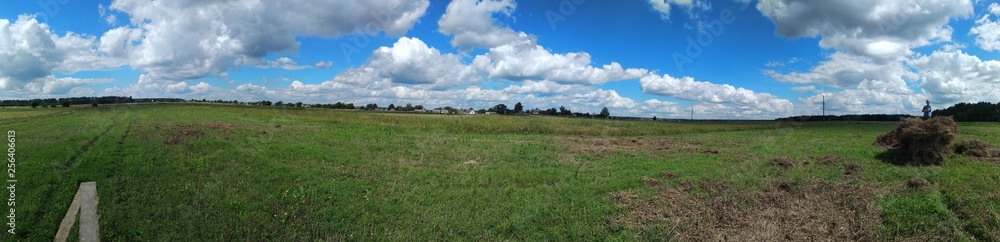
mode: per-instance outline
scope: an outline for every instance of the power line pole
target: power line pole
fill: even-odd
[[[825,94],[821,97],[823,97],[822,108],[823,111],[822,112],[824,117],[826,116],[825,113]]]

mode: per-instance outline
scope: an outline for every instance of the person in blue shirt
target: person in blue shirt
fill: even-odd
[[[922,112],[924,113],[923,118],[926,119],[930,118],[931,116],[932,106],[931,108],[930,102],[929,100],[925,100],[927,105],[923,107]]]

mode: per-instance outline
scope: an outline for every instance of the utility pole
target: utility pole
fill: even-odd
[[[825,94],[821,97],[823,97],[822,108],[823,111],[822,112],[824,117],[826,116],[825,113]]]
[[[694,110],[694,109],[692,106],[691,113],[691,118],[689,119],[693,120]]]

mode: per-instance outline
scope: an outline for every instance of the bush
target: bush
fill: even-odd
[[[958,133],[957,125],[951,117],[935,117],[927,120],[923,120],[918,118],[906,118],[901,120],[899,125],[895,130],[879,135],[874,144],[887,149],[902,153],[907,163],[922,165],[928,164],[939,165],[942,163],[944,154],[948,152],[949,145]]]

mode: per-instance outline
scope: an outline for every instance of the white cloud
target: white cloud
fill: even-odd
[[[328,68],[332,67],[332,62],[328,61],[319,61],[312,66],[313,68],[317,68],[321,69],[324,68]]]
[[[590,107],[606,107],[620,109],[629,109],[634,108],[638,105],[633,99],[620,96],[615,90],[605,90],[600,89],[589,92],[571,95],[571,103],[578,104],[589,104]]]
[[[134,47],[132,42],[141,40],[141,36],[142,32],[138,30],[125,27],[120,27],[109,30],[102,35],[99,42],[98,50],[106,55],[117,58],[123,58],[127,57],[129,51],[131,51]]]
[[[836,52],[830,55],[830,59],[821,63],[808,72],[794,72],[785,74],[772,70],[764,70],[765,74],[779,81],[788,83],[799,84],[821,84],[836,87],[851,87],[860,83],[865,80],[916,80],[917,76],[913,73],[901,62],[878,63],[872,59],[867,57],[848,54],[843,52]]]
[[[245,64],[258,68],[267,69],[272,68],[276,68],[295,71],[310,68],[325,68],[329,67],[333,64],[329,62],[320,61],[313,65],[299,65],[293,60],[287,57],[279,57],[278,59],[272,60],[253,60]]]
[[[147,97],[178,97],[182,94],[191,93],[187,82],[177,82],[169,83],[151,80],[148,75],[142,74],[136,83],[123,87],[112,87],[104,90],[104,95],[128,96]]]
[[[909,65],[918,71],[922,79],[920,86],[929,94],[933,102],[948,105],[960,102],[978,102],[982,101],[995,102],[1000,102],[1000,61],[992,60],[982,60],[978,57],[970,55],[959,50],[953,51],[937,51],[928,56],[922,56],[909,61]]]
[[[805,86],[793,87],[792,90],[796,92],[803,93],[810,92],[816,90],[816,86],[810,85],[809,86]]]
[[[475,58],[473,65],[480,71],[488,74],[489,78],[500,78],[514,81],[535,80],[544,80],[562,84],[575,84],[596,85],[608,82],[640,78],[648,73],[648,70],[631,68],[625,69],[615,61],[600,68],[591,66],[591,56],[585,52],[581,52],[561,54],[554,54],[529,39],[523,39],[493,48],[486,54]]]
[[[924,46],[937,42],[950,42],[953,30],[947,23],[951,17],[967,17],[973,13],[972,1],[968,0],[884,0],[862,1],[818,1],[796,0],[761,0],[757,5],[757,9],[774,22],[777,34],[789,38],[820,36],[820,46],[872,58],[878,62],[900,61],[912,53],[912,48]]]
[[[107,24],[114,25],[117,21],[117,17],[109,11],[107,7],[102,4],[98,4],[98,8],[100,16],[105,19],[105,22],[109,23]]]
[[[970,30],[969,35],[977,35],[975,41],[978,46],[984,50],[991,51],[995,51],[1000,50],[1000,22],[990,19],[991,15],[990,14],[986,14],[976,21],[977,25]],[[992,3],[989,7],[990,13],[995,17],[1000,17],[1000,4],[996,3]]]
[[[686,8],[688,13],[692,18],[696,18],[698,15],[697,10],[707,10],[711,8],[710,1],[696,0],[646,0],[651,6],[652,10],[658,12],[663,20],[669,20],[671,15],[672,5],[680,6]]]
[[[246,83],[240,85],[233,89],[234,92],[257,93],[263,93],[267,91],[267,88],[263,86],[257,85],[255,85],[251,83]]]
[[[69,96],[76,97],[81,97],[94,96],[97,94],[96,93],[93,89],[89,88],[81,87],[72,87],[68,93]]]
[[[193,93],[197,93],[201,94],[208,93],[216,88],[209,84],[204,82],[200,82],[199,84],[192,86],[191,86],[187,88],[193,92]]]
[[[490,48],[502,45],[523,38],[529,38],[523,33],[519,33],[507,27],[501,27],[497,26],[493,17],[494,13],[510,17],[516,7],[516,3],[512,0],[454,0],[448,5],[445,13],[438,22],[440,33],[453,36],[451,43],[453,47],[458,47],[464,52],[476,48]]]
[[[586,86],[578,85],[566,85],[560,84],[550,81],[532,81],[524,81],[520,86],[512,85],[502,90],[507,93],[524,94],[548,95],[555,94],[573,92],[577,92],[588,88]]]
[[[825,92],[801,99],[799,114],[806,115],[819,115],[822,111],[821,106],[825,97],[827,115],[859,114],[910,114],[919,112],[925,96],[916,94],[902,80],[865,80],[856,87],[838,92]]]
[[[336,37],[351,34],[382,31],[395,35],[400,35],[408,31],[424,13],[429,4],[427,0],[352,1],[348,0],[315,1],[303,0],[281,1],[265,1],[243,0],[206,2],[197,0],[168,1],[151,4],[144,0],[115,0],[108,9],[129,14],[132,31],[140,31],[142,38],[133,46],[125,45],[130,55],[130,65],[148,73],[151,80],[188,80],[210,75],[226,77],[227,71],[247,63],[254,63],[270,53],[298,50],[299,44],[295,38],[301,36]]]
[[[736,87],[726,84],[717,84],[695,81],[692,77],[675,78],[668,75],[659,76],[653,75],[649,75],[640,79],[643,92],[646,93],[688,100],[722,104],[731,104],[742,107],[748,107],[770,113],[787,113],[791,111],[792,105],[790,101],[779,98],[771,94],[765,93],[758,93],[751,90]]]
[[[346,83],[367,84],[382,80],[387,80],[397,84],[421,85],[427,88],[436,89],[445,89],[464,84],[476,83],[481,79],[472,67],[461,63],[459,56],[454,54],[442,54],[438,49],[427,46],[421,39],[402,37],[391,47],[381,47],[373,51],[372,55],[363,67],[350,69],[338,75],[334,80]]]
[[[613,62],[600,68],[591,66],[591,56],[585,52],[560,54],[552,53],[536,43],[535,39],[522,32],[516,32],[507,27],[496,26],[495,14],[511,15],[517,5],[511,0],[455,0],[450,3],[446,12],[439,22],[439,32],[454,35],[452,44],[464,51],[474,47],[485,47],[490,49],[486,54],[474,57],[472,64],[476,71],[487,74],[488,78],[497,78],[515,81],[537,81],[530,84],[537,87],[540,82],[549,82],[562,85],[596,85],[612,81],[634,79],[644,76],[648,71],[644,69],[623,68],[620,64]],[[522,87],[508,90],[516,92],[526,90]]]
[[[23,84],[52,75],[52,71],[65,59],[65,54],[58,51],[56,43],[49,31],[47,25],[38,23],[34,18],[22,15],[16,22],[12,23],[5,19],[0,19],[0,60],[0,75],[8,80],[5,86],[9,88],[19,84]]]
[[[665,114],[672,114],[680,112],[681,108],[679,104],[674,102],[664,101],[659,100],[655,99],[650,99],[642,102],[642,110],[647,110],[654,113]],[[666,116],[661,116],[662,119]]]
[[[66,94],[72,91],[72,89],[92,84],[107,83],[114,82],[114,79],[84,79],[68,77],[66,78],[47,78],[43,83],[41,93],[52,94]]]
[[[25,92],[29,95],[40,95],[65,94],[73,88],[91,84],[110,82],[106,79],[55,78],[54,72],[73,73],[83,70],[100,70],[114,68],[118,60],[99,55],[96,49],[92,47],[96,41],[94,37],[86,37],[69,32],[60,37],[52,33],[47,25],[39,22],[32,16],[22,15],[13,23],[5,19],[0,19],[0,60],[0,89],[7,90],[16,90]]]

